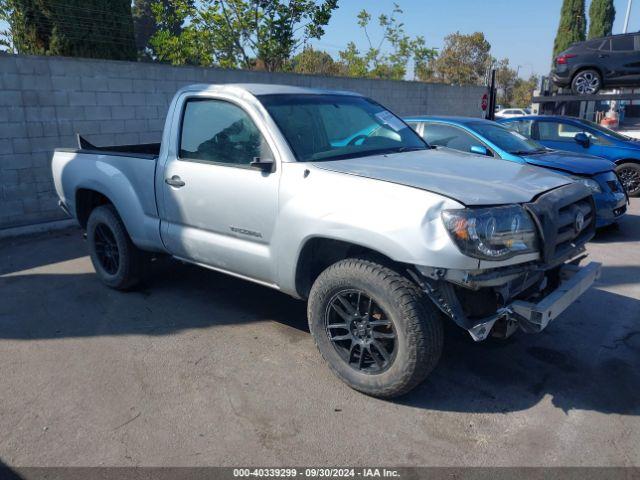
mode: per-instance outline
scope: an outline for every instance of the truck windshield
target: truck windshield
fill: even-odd
[[[470,124],[469,127],[487,140],[491,142],[499,148],[512,154],[519,155],[544,152],[547,149],[542,145],[532,140],[516,131],[508,129],[500,125],[489,123],[479,123]]]
[[[315,95],[302,95],[274,94],[258,97],[285,137],[298,161],[326,161],[389,153],[428,149],[430,147],[416,133],[399,118],[372,100],[360,96],[323,94]]]

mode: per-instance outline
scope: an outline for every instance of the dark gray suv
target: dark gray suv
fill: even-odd
[[[555,59],[552,77],[555,84],[560,87],[571,87],[574,94],[583,95],[597,93],[601,88],[631,86],[640,85],[640,32],[631,34],[615,35],[586,41],[574,44]]]

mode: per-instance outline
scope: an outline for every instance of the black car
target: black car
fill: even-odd
[[[554,83],[560,87],[570,87],[575,95],[594,94],[604,87],[640,86],[640,32],[631,34],[613,35],[574,44],[556,57],[552,76]]]

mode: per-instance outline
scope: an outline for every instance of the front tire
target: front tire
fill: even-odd
[[[631,197],[636,197],[640,196],[640,165],[635,163],[622,163],[615,169],[627,193]]]
[[[133,244],[121,219],[112,205],[104,205],[96,208],[90,214],[87,225],[87,238],[91,260],[98,276],[105,285],[118,290],[129,290],[138,284],[142,276],[144,253]]]
[[[577,95],[590,95],[595,94],[602,88],[602,80],[599,72],[593,69],[586,69],[578,72],[573,78],[571,84],[572,92]]]
[[[365,259],[347,259],[336,263],[320,274],[311,289],[308,306],[309,327],[319,351],[334,373],[352,388],[369,395],[381,398],[392,398],[405,394],[422,382],[436,365],[442,352],[443,340],[441,315],[416,284],[392,269]]]

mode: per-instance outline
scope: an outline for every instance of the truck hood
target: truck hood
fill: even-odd
[[[569,173],[581,175],[592,175],[613,170],[615,167],[614,163],[609,160],[589,155],[554,150],[547,153],[528,155],[522,157],[528,164],[537,166],[562,170]]]
[[[568,184],[572,181],[566,177],[546,170],[508,161],[467,154],[444,148],[426,150],[332,161],[314,162],[314,166],[326,170],[391,182],[432,192],[454,199],[468,206],[483,205],[492,205],[529,202],[540,193]]]

